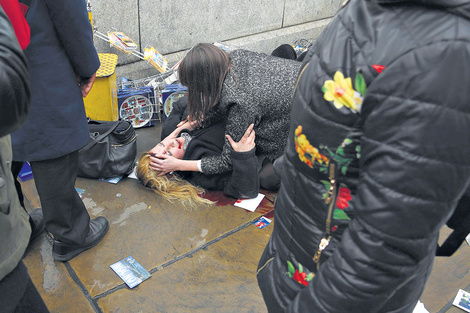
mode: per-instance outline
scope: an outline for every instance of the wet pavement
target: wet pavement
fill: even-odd
[[[169,202],[152,192],[143,188],[135,179],[125,178],[116,184],[90,179],[78,178],[76,187],[84,190],[82,197],[91,217],[104,216],[110,221],[110,229],[105,238],[95,247],[64,263],[53,260],[50,236],[44,233],[34,241],[28,250],[24,260],[33,281],[51,312],[111,312],[115,313],[142,312],[267,312],[256,279],[256,269],[258,261],[272,231],[272,224],[261,230],[252,224],[264,214],[275,222],[272,201],[277,194],[263,191],[266,195],[255,213],[233,206],[236,199],[226,197],[220,192],[209,192],[207,197],[218,200],[218,205],[201,207],[194,210],[186,210],[176,202]],[[429,312],[464,312],[451,304],[459,289],[470,290],[470,249],[465,242],[453,257],[436,259],[434,269],[421,300]],[[153,275],[147,280],[130,290],[109,266],[129,256],[131,256]],[[154,146],[160,137],[161,124],[155,126],[136,129],[139,153]],[[28,210],[40,206],[33,179],[22,183]],[[445,227],[442,231],[443,238],[451,231]]]

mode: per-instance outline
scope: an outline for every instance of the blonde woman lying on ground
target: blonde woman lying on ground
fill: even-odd
[[[185,207],[194,207],[200,204],[212,204],[212,202],[199,196],[204,193],[204,189],[213,190],[223,190],[225,194],[237,198],[253,198],[257,196],[259,191],[258,164],[255,154],[255,133],[251,124],[239,142],[235,142],[229,135],[225,135],[225,122],[221,122],[212,126],[192,131],[178,129],[159,143],[150,151],[142,154],[137,167],[137,177],[143,185],[168,200],[180,200]],[[174,162],[174,160],[198,160],[202,157],[208,157],[215,156],[221,153],[226,139],[232,147],[230,153],[233,165],[233,170],[222,174],[206,175],[198,171],[176,172],[170,175],[161,172],[162,163]]]

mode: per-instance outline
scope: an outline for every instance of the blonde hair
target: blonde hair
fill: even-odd
[[[185,208],[195,208],[199,205],[212,205],[216,202],[201,197],[200,195],[205,193],[204,189],[193,185],[187,181],[182,179],[176,175],[166,175],[158,176],[159,172],[153,170],[149,168],[150,158],[149,152],[145,152],[140,156],[136,171],[136,175],[143,186],[148,189],[153,191],[167,200],[171,202],[175,200],[180,201]]]

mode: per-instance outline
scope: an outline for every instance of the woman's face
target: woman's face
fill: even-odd
[[[155,148],[156,149],[152,149],[156,156],[161,155],[169,155],[174,157],[178,159],[182,159],[185,151],[184,150],[184,146],[185,140],[182,136],[177,138],[166,138],[159,143]]]

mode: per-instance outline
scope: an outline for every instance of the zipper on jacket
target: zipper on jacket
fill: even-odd
[[[301,70],[296,82],[294,89],[294,90],[293,94],[295,95],[297,88],[298,85],[300,81],[300,79],[302,76],[307,67],[309,66],[310,62],[308,62]]]
[[[313,258],[313,262],[317,264],[317,271],[319,268],[320,263],[319,263],[322,252],[329,244],[330,240],[331,240],[330,229],[331,222],[333,210],[336,202],[336,186],[335,173],[336,167],[334,162],[331,159],[328,166],[328,170],[330,182],[330,187],[325,198],[325,203],[329,205],[327,214],[325,236],[321,240],[319,244],[318,248]]]

